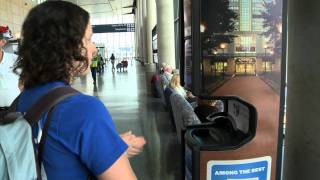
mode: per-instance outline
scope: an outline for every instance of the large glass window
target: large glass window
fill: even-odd
[[[236,45],[235,51],[238,52],[245,52],[243,53],[247,52],[249,53],[250,52],[256,52],[256,39],[254,35],[249,35],[251,36],[242,36],[235,38],[235,47]]]
[[[258,31],[262,32],[264,30],[263,27],[263,21],[265,21],[261,18],[254,18],[252,22],[252,31]]]
[[[240,5],[240,30],[243,31],[250,31],[251,29],[251,18],[252,14],[251,9],[251,0],[241,0]]]
[[[265,73],[266,72],[272,72],[272,62],[266,61],[264,61],[262,65],[262,67]]]
[[[235,61],[235,74],[238,75],[255,75],[256,73],[256,60],[253,58],[237,58]]]
[[[109,58],[110,57],[112,53],[120,60],[124,58],[130,58],[135,57],[134,32],[122,32],[120,33],[95,33],[93,36],[93,40],[95,43],[105,47],[105,58]],[[132,15],[113,15],[115,16],[104,18],[102,18],[92,17],[91,22],[93,25],[110,24],[135,23],[134,22],[134,16]]]

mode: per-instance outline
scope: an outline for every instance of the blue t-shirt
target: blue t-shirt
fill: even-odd
[[[116,131],[115,126],[109,113],[101,101],[94,97],[82,94],[78,94],[70,97],[59,103],[53,112],[50,126],[48,132],[48,136],[45,143],[45,147],[43,155],[43,162],[46,173],[49,180],[60,180],[64,179],[68,180],[72,179],[85,180],[91,175],[97,176],[106,170],[127,150],[127,146]],[[53,82],[33,88],[24,90],[19,100],[18,111],[25,112],[43,95],[53,88],[67,85],[61,82]],[[41,127],[44,127],[46,114],[40,121]],[[33,127],[33,133],[38,131],[38,127]]]

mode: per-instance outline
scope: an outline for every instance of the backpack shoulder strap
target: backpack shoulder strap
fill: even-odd
[[[17,108],[18,102],[20,97],[20,93],[11,104],[9,107],[8,111],[11,112],[15,112]]]
[[[62,86],[64,87],[59,87],[54,89],[50,91],[46,94],[41,97],[27,112],[24,117],[29,123],[31,125],[33,125],[38,122],[43,114],[47,112],[51,109],[56,105],[65,99],[76,94],[80,93],[80,92],[74,89],[69,86]]]
[[[65,99],[76,94],[80,93],[80,92],[74,89],[69,86],[62,86],[64,87],[59,87],[54,89],[50,91],[46,94],[41,97],[27,112],[24,116],[24,117],[28,122],[31,125],[33,125],[39,121],[41,117],[44,113],[48,112],[48,114],[46,122],[42,131],[42,134],[37,155],[36,156],[36,165],[38,180],[42,180],[41,173],[41,165],[43,157],[42,157],[44,150],[44,145],[48,134],[48,130],[50,126],[51,120],[52,112],[55,106]]]
[[[17,111],[16,110],[18,102],[20,95],[19,96],[15,98],[15,99],[8,108],[3,109],[5,110],[0,111],[0,124],[8,124],[14,122],[20,114],[16,113],[13,113]]]

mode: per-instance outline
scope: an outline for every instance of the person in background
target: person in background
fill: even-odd
[[[209,120],[206,118],[210,115],[214,113],[223,112],[223,102],[219,100],[212,100],[202,99],[198,98],[197,103],[198,104],[197,107],[194,108],[194,111],[202,123],[204,122],[208,122]],[[222,105],[222,110],[221,108]]]
[[[164,72],[165,67],[167,66],[166,63],[163,62],[161,65],[160,70],[160,74],[163,74]]]
[[[116,70],[115,69],[115,65],[114,67],[115,61],[115,57],[113,53],[112,54],[110,58],[110,60],[112,64],[112,71]]]
[[[66,99],[58,104],[55,108],[51,116],[51,122],[48,133],[42,161],[46,175],[48,180],[67,180],[71,179],[84,180],[94,177],[100,180],[120,179],[133,180],[137,179],[128,161],[128,157],[139,152],[130,150],[125,141],[132,142],[132,146],[140,150],[145,142],[143,137],[138,138],[129,133],[122,134],[122,139],[117,132],[109,112],[101,101],[95,97],[80,93]],[[65,1],[46,1],[31,9],[26,17],[22,27],[22,35],[23,39],[19,51],[19,56],[15,65],[14,70],[20,72],[20,79],[23,83],[24,87],[23,91],[20,95],[17,110],[22,113],[28,111],[31,106],[43,95],[55,88],[65,86],[70,86],[75,77],[88,75],[93,56],[97,50],[91,39],[92,37],[92,28],[89,21],[89,13],[80,7],[72,3]],[[37,138],[41,134],[41,130],[46,121],[46,115],[40,119],[39,124],[32,127],[33,138]]]
[[[19,87],[19,77],[13,72],[13,68],[15,61],[18,57],[14,54],[8,53],[4,51],[4,47],[12,36],[8,27],[4,27],[0,26],[0,111],[8,108],[16,97],[18,96],[20,92]]]
[[[167,80],[170,82],[173,75],[172,73],[173,71],[172,67],[170,65],[166,65],[164,69],[164,73],[163,73]]]
[[[97,74],[98,64],[99,59],[97,58],[99,58],[97,54],[97,53],[96,51],[93,55],[93,59],[92,60],[90,70],[91,68],[91,73],[93,80],[93,84],[96,85],[96,78]]]
[[[104,69],[104,63],[105,65],[104,60],[101,54],[98,52],[98,61],[99,59],[98,64],[98,70],[99,74],[103,73]]]
[[[172,72],[173,70],[171,66],[170,65],[166,65],[164,64],[165,63],[161,64],[166,66],[163,69],[163,73],[161,74],[160,75],[162,86],[164,90],[169,84],[170,84],[172,76],[173,76]]]
[[[197,99],[196,98],[190,91],[187,91],[181,86],[180,81],[180,75],[178,74],[174,74],[171,79],[170,86],[170,87],[187,100],[189,101],[187,102],[193,102]]]

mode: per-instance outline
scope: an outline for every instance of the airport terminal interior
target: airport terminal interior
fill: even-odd
[[[85,94],[97,97],[106,106],[119,134],[131,131],[137,136],[143,136],[146,142],[141,153],[129,159],[137,178],[143,180],[174,180],[178,179],[211,180],[285,180],[320,179],[320,175],[316,173],[320,166],[319,116],[320,108],[318,101],[320,86],[319,67],[320,16],[318,12],[320,2],[292,0],[65,0],[81,7],[89,13],[93,31],[92,39],[97,49],[96,64],[91,66],[92,73],[82,77],[76,77],[71,86]],[[2,31],[10,33],[11,37],[3,51],[17,54],[22,38],[21,34],[22,25],[29,11],[46,0],[0,0],[0,24]]]

